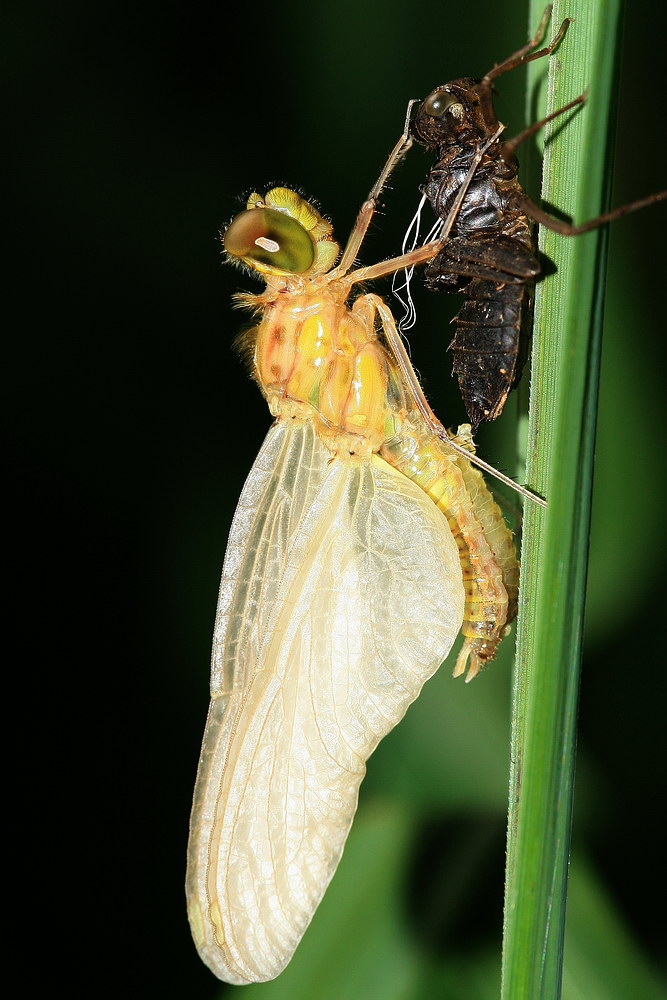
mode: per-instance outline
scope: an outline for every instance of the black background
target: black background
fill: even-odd
[[[233,506],[270,419],[230,344],[242,320],[229,309],[230,294],[250,280],[221,265],[216,231],[239,209],[239,195],[274,181],[293,183],[319,199],[342,237],[401,127],[405,102],[450,77],[480,73],[519,44],[526,32],[526,14],[489,4],[338,4],[335,9],[300,1],[235,9],[172,1],[73,3],[17,6],[10,20],[7,208],[8,291],[16,307],[7,331],[11,482],[19,508],[6,522],[7,539],[20,556],[10,577],[10,620],[18,626],[18,647],[6,671],[17,687],[5,710],[11,741],[7,769],[19,779],[10,821],[14,847],[5,862],[20,877],[5,906],[26,902],[16,922],[26,983],[94,995],[214,997],[219,987],[195,955],[187,929],[182,888],[189,802],[206,706],[209,642],[222,555]],[[613,892],[649,952],[659,953],[660,931],[652,916],[653,879],[663,859],[650,818],[664,756],[663,719],[655,692],[664,668],[661,573],[653,567],[635,614],[589,646],[582,701],[582,743],[601,748],[598,762],[618,791],[617,803],[590,843]],[[664,177],[663,81],[654,42],[659,28],[643,3],[627,17],[618,130],[619,157],[615,204],[659,188]],[[664,214],[620,223],[636,272],[648,279],[626,293],[648,298],[649,331],[663,329]],[[422,161],[399,176],[367,249],[367,261],[394,252],[413,209]],[[628,491],[625,516],[608,544],[632,546],[634,518],[642,518],[642,499],[633,492],[631,456],[624,450],[616,458]],[[651,389],[627,414],[637,436],[663,415]],[[521,71],[502,84],[503,118],[522,121]],[[442,336],[414,349],[425,373],[442,364]],[[659,339],[637,342],[638,364],[655,370]],[[453,424],[464,416],[454,393],[445,402]],[[493,434],[484,453],[493,461]]]

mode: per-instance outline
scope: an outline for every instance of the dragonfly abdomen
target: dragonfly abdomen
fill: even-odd
[[[486,662],[492,659],[508,623],[510,605],[503,570],[487,540],[485,527],[471,505],[463,471],[459,464],[469,466],[466,460],[447,453],[447,445],[407,418],[401,423],[400,437],[387,443],[381,450],[381,456],[425,491],[445,515],[458,548],[465,594],[465,605],[462,632],[466,639],[455,668],[455,676],[462,674],[471,660],[467,679],[472,679]],[[493,524],[503,516],[484,487],[485,519]],[[511,560],[506,560],[508,574]]]

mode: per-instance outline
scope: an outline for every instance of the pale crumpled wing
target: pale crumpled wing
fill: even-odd
[[[275,978],[291,958],[338,864],[353,816],[368,756],[402,716],[449,651],[462,625],[464,596],[458,552],[444,516],[419,488],[376,456],[364,462],[331,457],[309,424],[278,423],[272,428],[246,484],[232,528],[224,570],[214,644],[213,691],[193,805],[187,887],[192,930],[202,959],[220,979],[238,984]]]

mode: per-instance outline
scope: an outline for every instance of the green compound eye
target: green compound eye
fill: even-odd
[[[312,266],[315,254],[312,240],[306,230],[295,220],[283,212],[268,208],[259,208],[244,211],[234,218],[224,234],[223,241],[224,248],[231,255],[294,274],[304,273]]]
[[[435,91],[423,102],[423,109],[425,113],[433,117],[442,117],[446,111],[454,105],[460,103],[455,97],[446,91]]]

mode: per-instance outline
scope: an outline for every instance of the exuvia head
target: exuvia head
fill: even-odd
[[[412,121],[411,132],[416,141],[430,149],[445,145],[473,140],[481,141],[497,130],[498,124],[493,109],[489,84],[473,78],[461,78],[435,88],[427,98],[420,103]]]

